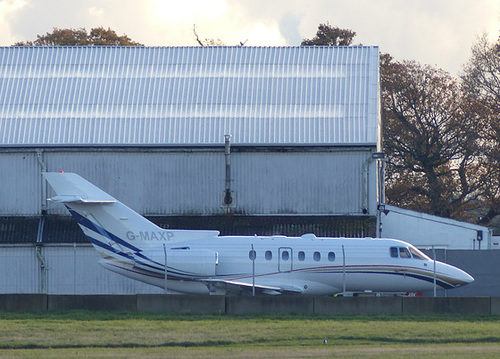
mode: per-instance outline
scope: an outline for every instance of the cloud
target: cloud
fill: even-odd
[[[22,8],[26,6],[26,1],[22,0],[5,0],[0,2],[0,34],[6,41],[10,41],[12,43],[16,42],[12,27],[11,22],[15,19]]]
[[[93,6],[88,9],[88,13],[90,17],[92,17],[102,19],[101,22],[104,18],[105,11],[103,8],[93,7]]]
[[[297,45],[301,43],[303,39],[301,35],[299,30],[300,24],[300,19],[299,17],[289,13],[285,13],[279,21],[279,27],[280,31],[284,38],[287,44],[292,44]]]
[[[148,2],[151,11],[151,15],[161,20],[176,23],[183,23],[186,21],[205,18],[216,20],[224,17],[227,12],[227,6],[225,0],[214,0],[210,1],[200,0],[185,0],[181,1],[173,0],[153,0]]]

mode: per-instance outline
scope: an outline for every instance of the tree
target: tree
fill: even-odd
[[[225,46],[225,43],[220,39],[207,39],[201,40],[196,30],[196,25],[193,25],[193,34],[195,35],[196,41],[201,47],[212,46]]]
[[[193,34],[195,35],[195,39],[198,44],[202,47],[217,46],[228,46],[220,39],[213,39],[205,38],[204,40],[200,39],[200,38],[196,30],[196,25],[193,25]],[[240,41],[240,43],[236,46],[244,46],[248,40],[244,40],[246,41]]]
[[[354,38],[356,34],[356,32],[346,29],[341,29],[337,27],[331,26],[328,22],[325,24],[320,24],[317,31],[316,36],[311,39],[304,39],[301,44],[301,46],[347,46],[351,45]]]
[[[464,90],[472,98],[483,106],[481,110],[481,143],[485,169],[484,190],[481,198],[484,209],[479,223],[488,224],[492,219],[500,214],[500,38],[496,43],[490,44],[484,33],[472,47],[472,56],[464,68],[464,72],[461,76]]]
[[[382,55],[381,60],[381,76],[384,148],[388,157],[386,176],[386,192],[387,202],[405,208],[440,216],[464,220],[473,220],[470,211],[479,195],[484,172],[479,154],[478,111],[477,104],[465,95],[456,81],[445,71],[428,66],[422,66],[412,61],[397,62],[387,55]]]
[[[90,33],[87,33],[86,29],[82,28],[78,29],[60,29],[54,28],[53,32],[42,36],[37,34],[37,40],[33,41],[19,42],[14,44],[14,46],[143,46],[142,44],[132,41],[127,35],[118,36],[115,31],[114,31],[109,28],[107,30],[101,27],[91,29]]]

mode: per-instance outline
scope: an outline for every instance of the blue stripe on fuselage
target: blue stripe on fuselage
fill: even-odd
[[[91,243],[101,248],[131,260],[135,259],[130,255],[121,251],[116,250],[116,249],[111,246],[96,239],[88,235],[87,236],[87,237]]]
[[[154,270],[164,271],[164,265],[160,263],[154,261],[140,253],[133,253],[133,255],[120,251],[110,245],[98,240],[91,236],[87,235],[87,237],[92,244],[103,249],[132,261],[143,266],[148,267]],[[182,272],[172,267],[168,267],[168,274],[182,276],[191,275],[187,272]],[[138,257],[148,262],[153,263],[151,264],[147,263],[143,261],[138,260]]]
[[[77,212],[73,210],[68,207],[69,211],[76,221],[81,225],[89,229],[102,235],[110,240],[115,242],[118,244],[128,248],[136,252],[142,251],[140,249],[121,239],[115,235],[107,231],[103,228],[90,220],[81,215]]]

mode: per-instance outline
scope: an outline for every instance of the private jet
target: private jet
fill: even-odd
[[[237,295],[269,294],[342,295],[348,293],[412,293],[431,290],[436,288],[452,289],[471,283],[475,279],[459,268],[431,259],[414,246],[401,240],[376,238],[334,238],[318,237],[313,234],[305,234],[300,237],[272,236],[221,236],[217,230],[174,230],[161,228],[129,208],[113,197],[75,173],[61,172],[42,173],[55,193],[51,201],[64,204],[101,257],[99,264],[112,271],[133,279],[163,288],[166,293]]]

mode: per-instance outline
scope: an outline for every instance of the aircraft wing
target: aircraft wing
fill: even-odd
[[[301,294],[302,290],[298,287],[281,285],[277,286],[258,284],[253,285],[252,283],[241,282],[237,281],[214,279],[206,279],[202,281],[208,285],[210,289],[214,291],[221,290],[226,290],[233,293],[251,293],[254,287],[256,293],[261,294],[269,294],[273,295],[286,294]]]

